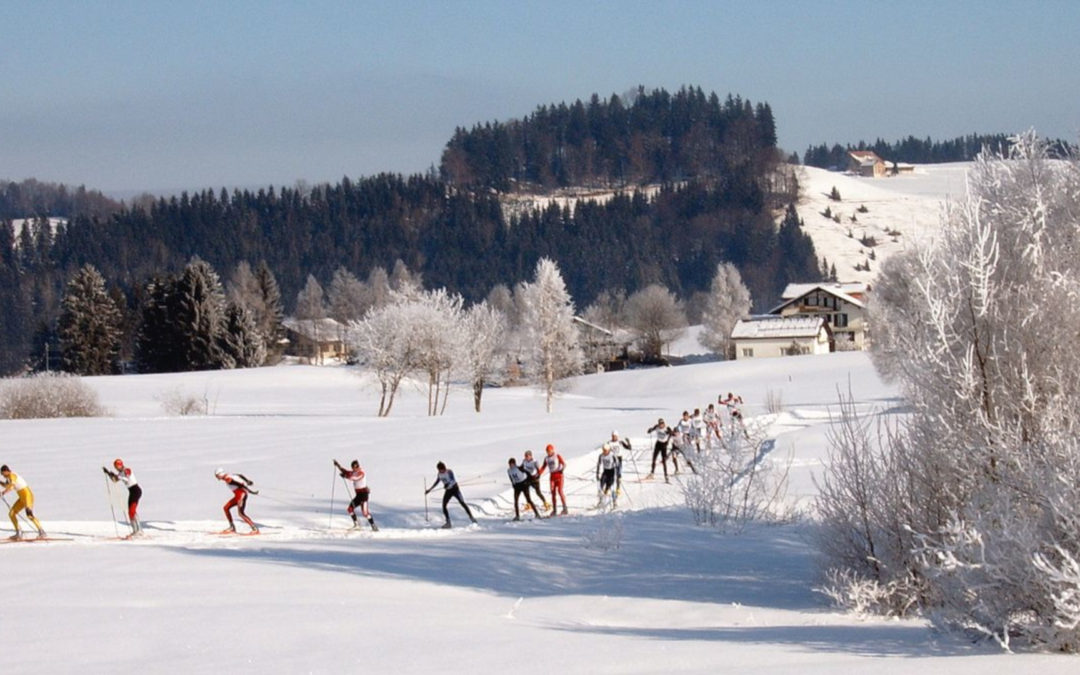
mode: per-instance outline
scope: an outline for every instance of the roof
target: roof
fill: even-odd
[[[823,328],[827,330],[825,318],[820,316],[810,317],[805,316],[781,317],[773,315],[756,315],[738,321],[732,330],[731,339],[779,339],[812,338],[817,336]]]
[[[815,290],[821,290],[859,308],[865,308],[865,301],[854,297],[853,293],[865,294],[869,292],[869,284],[853,282],[853,283],[789,284],[782,295],[783,301],[769,311],[770,315],[775,314],[785,307],[795,302]]]
[[[867,150],[854,150],[849,152],[849,156],[850,156],[862,165],[869,166],[883,161],[875,152]]]
[[[285,318],[282,323],[285,328],[313,341],[329,342],[341,339],[345,328],[343,324],[331,318],[315,319],[305,319]]]
[[[855,296],[869,294],[870,286],[865,282],[822,282],[818,283],[792,283],[787,285],[781,295],[782,299],[786,300],[800,297],[813,290],[819,288],[834,293]]]

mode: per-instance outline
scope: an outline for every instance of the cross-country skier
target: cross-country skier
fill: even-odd
[[[534,490],[542,502],[545,510],[549,509],[550,505],[542,493],[540,485],[540,475],[541,467],[540,463],[535,460],[531,449],[524,452],[524,458],[519,467],[528,475],[529,479],[528,487]]]
[[[359,527],[355,510],[359,505],[363,515],[368,521],[372,531],[379,531],[370,513],[368,505],[370,491],[366,483],[366,474],[356,459],[351,462],[351,469],[344,469],[336,459],[333,462],[342,477],[353,484],[354,492],[354,497],[350,502],[347,508],[347,512],[352,519],[354,528]]]
[[[457,483],[453,471],[447,468],[445,464],[441,461],[437,463],[437,469],[438,473],[434,482],[424,493],[427,494],[434,490],[437,485],[442,482],[444,488],[444,492],[442,502],[442,508],[445,519],[445,523],[442,527],[447,530],[452,527],[447,506],[451,498],[456,498],[474,525],[477,521],[473,516],[461,493],[460,488]]]
[[[615,496],[613,501],[617,503],[617,499],[621,494],[621,482],[624,459],[621,451],[631,449],[631,442],[627,439],[620,439],[617,430],[612,430],[610,440],[603,445],[608,447],[616,459],[616,471]]]
[[[555,516],[558,503],[558,496],[562,501],[561,515],[567,515],[568,511],[563,486],[563,475],[565,468],[565,463],[561,455],[557,454],[553,445],[549,444],[546,447],[546,455],[540,469],[540,475],[546,469],[549,473],[551,500],[551,510],[550,515]]]
[[[720,421],[720,416],[714,404],[710,403],[703,414],[703,419],[706,429],[706,447],[710,446],[714,437],[718,442],[721,436],[719,427]]]
[[[34,499],[33,493],[25,479],[11,470],[7,465],[1,465],[0,474],[6,482],[0,494],[5,494],[14,489],[18,498],[9,511],[9,516],[14,528],[14,534],[9,539],[20,540],[22,536],[17,517],[20,511],[25,510],[26,516],[37,529],[39,538],[47,536],[41,525],[33,513]]]
[[[742,429],[744,435],[748,437],[748,435],[740,408],[743,403],[741,396],[734,395],[729,391],[726,398],[718,397],[718,403],[727,407],[732,431],[734,431],[737,422]]]
[[[692,440],[697,451],[700,452],[702,448],[702,443],[706,436],[706,425],[700,408],[695,408],[691,418]]]
[[[228,489],[232,491],[234,497],[224,505],[224,512],[230,526],[221,533],[236,533],[231,509],[235,506],[240,517],[251,529],[251,534],[258,534],[259,530],[254,522],[246,515],[245,510],[248,494],[258,494],[258,491],[251,487],[254,483],[241,473],[233,475],[226,473],[222,467],[215,470],[215,477],[225,483]]]
[[[692,446],[689,436],[676,428],[672,432],[670,455],[675,467],[674,473],[679,475],[678,460],[678,456],[682,456],[684,460],[693,473],[697,473],[695,468],[687,452]]]
[[[543,516],[537,509],[531,498],[529,492],[532,482],[528,474],[523,468],[518,466],[514,458],[508,459],[508,468],[507,472],[514,491],[514,508],[515,514],[514,521],[520,521],[519,497],[524,494],[526,501],[531,508],[536,518],[543,518]]]
[[[599,483],[597,508],[601,507],[605,499],[613,489],[618,465],[618,460],[612,452],[611,447],[605,443],[598,458],[596,470],[596,478]],[[613,494],[612,499],[612,506],[613,508],[617,505],[617,501]]]
[[[142,490],[135,476],[130,467],[125,466],[122,459],[118,458],[113,461],[114,472],[103,466],[103,471],[114,483],[121,482],[128,488],[128,517],[132,530],[132,536],[142,531],[137,516],[137,508],[142,495]]]
[[[667,426],[664,420],[661,417],[656,424],[648,429],[646,433],[653,435],[655,440],[650,473],[646,476],[646,480],[653,478],[655,471],[657,458],[660,457],[664,475],[665,482],[669,482],[667,468],[668,452],[668,448],[671,437],[671,431]]]

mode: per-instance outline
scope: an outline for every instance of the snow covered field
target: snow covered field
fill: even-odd
[[[872,281],[884,260],[897,251],[903,250],[939,227],[946,204],[961,201],[966,193],[966,174],[972,162],[917,165],[915,173],[878,178],[867,178],[811,167],[800,167],[801,199],[796,209],[804,223],[806,233],[813,239],[817,255],[826,257],[830,264],[835,264],[839,281]],[[877,245],[873,247],[877,260],[868,260],[871,249],[859,242],[863,237],[873,237]],[[839,215],[839,223],[822,215],[828,207],[832,215]],[[855,271],[855,265],[868,262],[871,270]],[[829,198],[834,186],[842,199],[838,202]],[[857,211],[865,206],[866,212]]]
[[[388,419],[376,419],[377,393],[350,368],[289,366],[239,371],[88,379],[112,413],[110,418],[0,422],[0,459],[31,482],[39,515],[50,534],[72,540],[0,546],[4,607],[0,617],[5,673],[227,672],[858,673],[1075,672],[1075,658],[1043,655],[1004,656],[994,648],[931,632],[924,622],[855,617],[833,611],[813,588],[818,583],[810,523],[755,528],[738,536],[695,527],[682,503],[678,482],[635,482],[647,472],[647,426],[732,391],[743,394],[750,424],[768,425],[775,460],[792,459],[790,499],[806,504],[825,453],[824,432],[838,389],[851,389],[862,408],[894,415],[902,406],[891,386],[880,381],[863,353],[626,371],[578,378],[547,416],[541,395],[530,389],[489,389],[480,415],[473,413],[468,392],[453,393],[445,417],[426,418],[426,392],[409,388]],[[571,516],[540,522],[508,523],[506,459],[551,442],[567,460]],[[137,541],[115,541],[102,466],[122,456],[146,489],[141,511],[149,536]],[[614,428],[635,440],[619,514],[602,516],[586,508],[595,501],[594,450]],[[227,492],[212,474],[217,465],[251,476],[262,491],[247,507],[265,533],[257,537],[217,537]],[[346,533],[342,484],[332,471],[331,459],[359,459],[368,473],[378,533]],[[439,489],[430,495],[428,523],[422,486],[431,484],[438,460],[448,462],[481,515],[475,527],[452,505],[453,530],[440,530]],[[158,401],[176,391],[207,397],[212,415],[169,418]],[[784,411],[770,417],[762,407],[768,390],[781,395]],[[332,529],[327,507],[336,492]],[[123,498],[113,491],[118,515]]]

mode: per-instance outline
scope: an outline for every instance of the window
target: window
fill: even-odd
[[[747,358],[751,358],[754,356],[754,352],[753,348],[748,348],[744,347],[742,350],[742,357]]]
[[[835,328],[843,328],[848,326],[848,315],[845,313],[840,313],[832,315],[832,323]]]

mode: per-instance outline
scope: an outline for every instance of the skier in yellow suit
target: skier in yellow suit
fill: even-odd
[[[5,494],[14,489],[18,498],[9,511],[9,517],[16,533],[10,539],[20,539],[22,536],[17,516],[25,508],[27,518],[37,527],[39,537],[47,536],[41,525],[33,513],[34,496],[25,479],[11,471],[7,465],[2,465],[0,469],[0,473],[6,481],[1,494]]]

